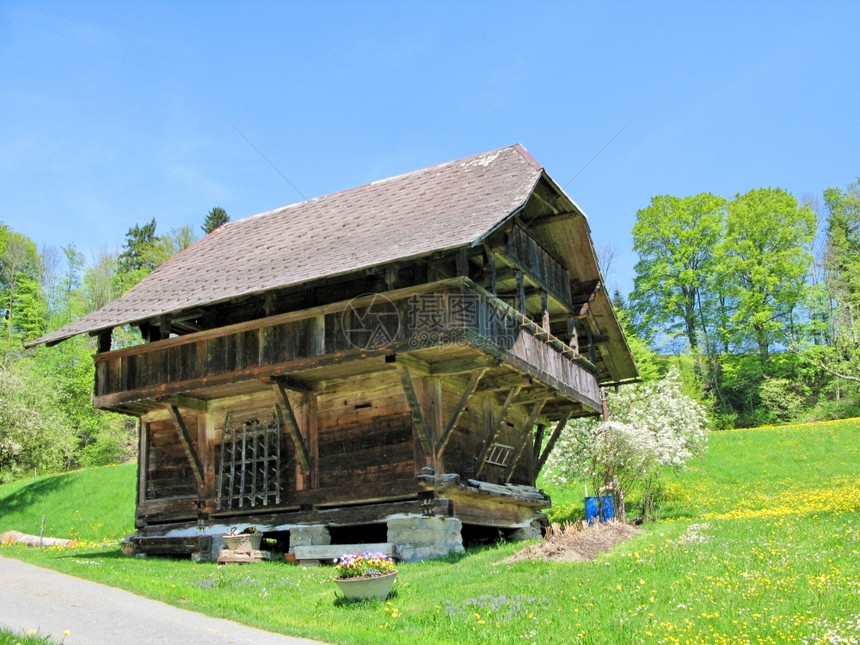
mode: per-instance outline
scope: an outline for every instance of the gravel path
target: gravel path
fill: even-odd
[[[0,625],[17,632],[36,630],[40,636],[47,636],[66,645],[146,645],[186,643],[197,645],[320,645],[317,641],[288,637],[247,627],[231,621],[213,618],[134,595],[128,592],[0,556]]]

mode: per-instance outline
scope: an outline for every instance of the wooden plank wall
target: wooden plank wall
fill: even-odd
[[[562,264],[557,260],[532,237],[518,226],[514,226],[508,235],[508,243],[504,248],[503,255],[512,261],[517,266],[528,273],[536,282],[544,286],[557,298],[566,304],[570,304],[570,290],[568,273]]]
[[[166,417],[147,422],[145,429],[148,435],[146,463],[147,467],[144,494],[144,499],[148,501],[176,497],[197,497],[198,486],[190,463],[182,445],[177,436],[175,421]],[[183,413],[182,417],[187,427],[197,428],[197,413]],[[196,434],[192,433],[191,438],[196,450],[198,443]]]
[[[317,420],[320,488],[359,487],[366,484],[399,480],[416,475],[413,441],[412,421],[401,383],[395,370],[375,374],[371,377],[353,377],[330,383],[319,393],[317,401]]]

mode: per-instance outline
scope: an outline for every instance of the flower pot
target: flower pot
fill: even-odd
[[[252,551],[259,550],[263,536],[261,533],[255,533],[251,534],[245,534],[225,535],[223,538],[229,550],[236,551]]]
[[[387,598],[396,579],[397,570],[379,576],[370,578],[364,577],[340,579],[334,579],[347,601],[348,600],[359,600],[373,598],[384,600]]]

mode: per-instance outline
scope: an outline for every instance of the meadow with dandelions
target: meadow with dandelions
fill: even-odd
[[[401,564],[394,595],[387,601],[344,602],[337,597],[331,567],[305,568],[279,563],[225,567],[174,560],[126,558],[119,553],[119,540],[132,530],[135,467],[111,467],[0,486],[0,532],[11,529],[37,534],[44,515],[47,535],[82,538],[86,544],[74,549],[39,549],[5,546],[0,553],[119,587],[189,609],[274,631],[336,643],[859,643],[860,634],[860,419],[715,432],[709,436],[709,449],[681,473],[667,473],[664,504],[658,521],[643,523],[640,534],[586,563],[504,562],[523,545],[499,541],[470,548],[464,556],[413,564]],[[582,484],[547,489],[554,498],[551,520],[562,522],[582,517]],[[94,497],[85,507],[76,501],[84,488]]]

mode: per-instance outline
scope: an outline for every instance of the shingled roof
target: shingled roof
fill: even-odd
[[[461,159],[229,222],[160,266],[125,295],[99,309],[29,344],[56,343],[79,334],[93,333],[159,316],[335,275],[478,242],[524,206],[544,170],[520,144]]]

